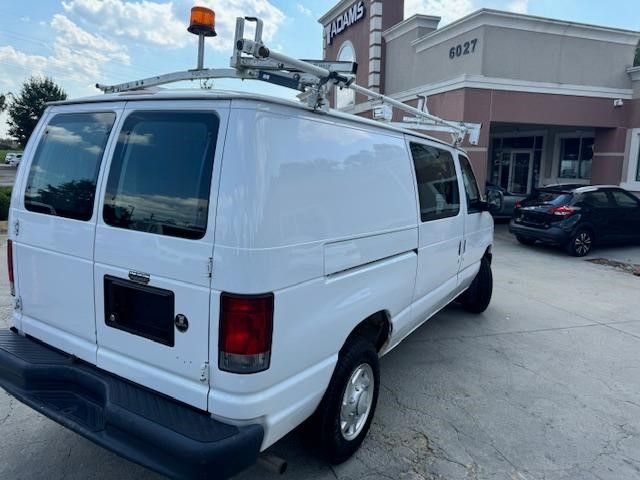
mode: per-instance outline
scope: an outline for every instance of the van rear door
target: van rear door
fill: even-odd
[[[104,195],[101,200],[95,245],[95,305],[98,348],[97,363],[99,367],[202,409],[206,409],[209,386],[209,331],[211,266],[219,168],[229,111],[229,101],[168,101],[132,102],[127,104],[121,130],[105,179]]]
[[[93,268],[93,252],[97,213],[95,197],[105,154],[124,104],[118,103],[57,106],[51,108],[41,123],[43,127],[35,133],[38,145],[28,146],[26,163],[20,171],[16,186],[20,193],[14,196],[12,216],[14,258],[17,269],[17,294],[22,311],[21,328],[24,332],[91,363],[96,363],[96,333],[94,307]]]

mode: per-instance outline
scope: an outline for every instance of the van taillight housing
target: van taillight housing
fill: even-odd
[[[13,244],[12,240],[7,240],[7,258],[8,276],[10,288],[11,296],[15,296],[14,274],[13,261]]]
[[[266,370],[270,365],[273,326],[274,298],[273,294],[255,295],[236,295],[222,292],[220,306],[219,335],[219,369],[225,371],[243,374],[254,373]]]

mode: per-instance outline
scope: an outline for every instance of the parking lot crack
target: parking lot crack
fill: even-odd
[[[6,414],[1,418],[0,419],[0,425],[4,424],[11,416],[13,413],[13,409],[15,405],[15,400],[13,397],[9,397],[9,399],[8,408]]]

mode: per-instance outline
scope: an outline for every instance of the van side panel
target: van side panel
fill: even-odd
[[[212,312],[218,312],[219,292],[248,293],[275,292],[275,307],[271,367],[266,371],[248,376],[219,371],[216,357],[211,356],[212,378],[209,405],[212,415],[235,422],[260,421],[265,428],[264,449],[308,417],[319,403],[331,377],[341,347],[354,327],[368,316],[383,310],[393,321],[409,314],[415,279],[417,238],[417,208],[410,160],[402,135],[395,135],[280,106],[258,105],[254,102],[233,102],[221,174],[214,254]],[[212,315],[210,345],[218,345],[218,328]]]
[[[326,117],[280,106],[266,104],[256,107],[256,103],[234,101],[222,169],[217,212],[213,288],[239,293],[253,293],[275,290],[324,275],[324,245],[333,242],[416,228],[417,210],[409,156],[401,135],[393,136],[383,130],[364,129]],[[244,267],[249,268],[255,274],[247,275]]]

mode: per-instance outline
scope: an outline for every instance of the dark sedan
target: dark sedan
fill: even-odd
[[[517,204],[509,228],[521,244],[532,244],[537,241],[562,246],[573,256],[586,256],[595,245],[607,244],[640,243],[640,199],[624,189],[612,186],[553,185],[539,189]]]

